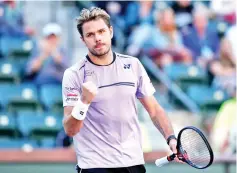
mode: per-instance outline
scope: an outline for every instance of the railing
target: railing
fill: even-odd
[[[0,163],[23,163],[21,164],[28,163],[70,163],[75,164],[76,162],[76,156],[74,150],[71,148],[67,149],[59,148],[57,149],[49,149],[51,150],[44,149],[40,149],[34,150],[30,152],[26,152],[21,150],[0,150]],[[215,158],[214,164],[222,164],[225,168],[225,173],[229,173],[230,171],[230,167],[231,165],[236,163],[236,157],[237,156],[234,155],[230,156],[226,156]],[[160,158],[167,155],[168,153],[164,151],[155,151],[157,152],[152,152],[144,153],[144,157],[147,164],[148,163],[153,164],[157,158]]]
[[[214,159],[214,164],[222,164],[224,167],[225,173],[230,173],[230,167],[232,164],[236,164],[236,155],[224,155],[226,156],[222,156],[216,157]],[[167,153],[162,152],[158,151],[156,152],[154,152],[144,153],[144,157],[147,163],[154,163],[157,158],[160,158],[167,155]]]
[[[143,56],[141,59],[141,61],[147,69],[153,75],[157,78],[157,80],[161,81],[171,92],[173,94],[192,112],[197,114],[200,113],[200,110],[197,104],[190,99],[183,91],[162,72],[155,64],[151,59],[146,56]]]

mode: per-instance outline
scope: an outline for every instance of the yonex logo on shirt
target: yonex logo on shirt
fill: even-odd
[[[130,69],[131,65],[132,64],[124,64],[124,69]]]

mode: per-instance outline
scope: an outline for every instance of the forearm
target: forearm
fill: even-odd
[[[83,125],[83,120],[79,120],[75,119],[72,115],[66,115],[68,116],[64,116],[63,123],[64,129],[67,135],[71,137],[75,136],[75,134],[77,134],[79,132]]]
[[[46,56],[47,55],[42,54],[38,56],[32,63],[31,69],[31,73],[33,73],[39,71],[39,70],[41,67]]]
[[[60,49],[56,48],[55,50],[51,52],[51,56],[52,56],[55,63],[59,65],[62,65],[63,63],[63,59],[65,59],[65,54],[62,50],[61,52]]]
[[[64,116],[63,123],[65,131],[67,134],[67,135],[72,137],[74,136],[79,132],[83,125],[83,121],[86,117],[87,112],[89,105],[86,101],[83,101],[83,95],[80,101],[80,99],[79,99],[74,107],[68,107],[64,108]]]
[[[59,54],[52,54],[54,62],[57,64],[61,65],[62,63],[63,55]]]
[[[155,114],[151,115],[151,119],[153,123],[160,132],[164,137],[166,139],[171,135],[175,134],[174,133],[174,131],[171,123],[168,117],[165,113],[165,111],[161,108],[157,108],[157,110],[153,113]]]

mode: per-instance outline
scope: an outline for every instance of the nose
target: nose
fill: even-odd
[[[101,40],[101,35],[97,33],[96,33],[94,38],[95,38],[96,43],[97,42],[100,42]]]

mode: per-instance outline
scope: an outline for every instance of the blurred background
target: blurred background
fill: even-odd
[[[61,90],[61,81],[65,69],[82,58],[87,54],[87,49],[80,40],[80,36],[76,29],[76,19],[81,9],[96,6],[103,8],[110,14],[114,30],[113,51],[138,57],[144,65],[156,89],[155,97],[165,109],[173,124],[176,135],[182,127],[190,125],[200,128],[209,140],[215,155],[215,163],[204,172],[227,173],[236,172],[236,136],[237,132],[236,107],[236,63],[237,53],[236,0],[191,1],[187,0],[179,1],[10,1],[0,0],[0,173],[16,172],[20,173],[37,172],[75,172],[76,160],[71,138],[67,137],[63,130],[62,123],[63,112]],[[152,173],[161,171],[178,172],[200,172],[186,165],[172,164],[159,168],[155,167],[154,160],[169,153],[165,140],[153,125],[148,114],[138,101],[139,118],[143,137],[143,147],[146,163],[147,172]]]

